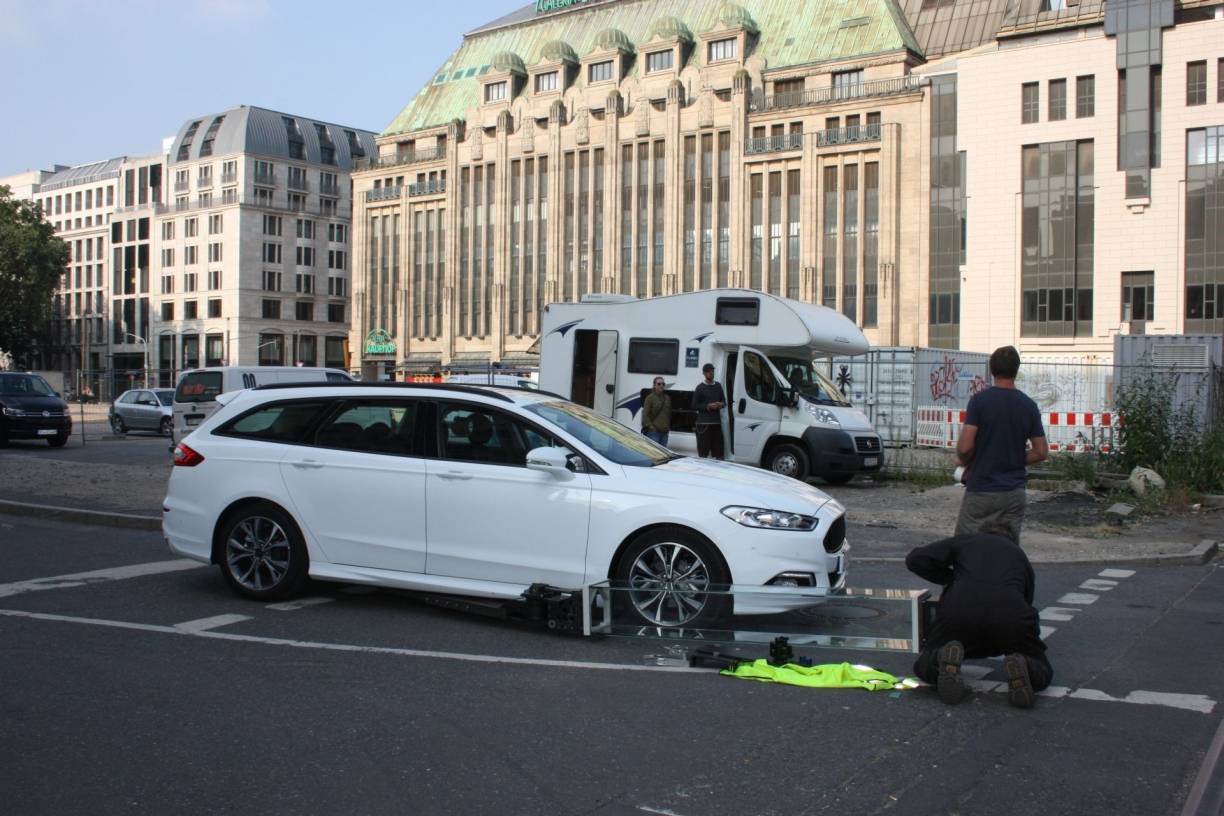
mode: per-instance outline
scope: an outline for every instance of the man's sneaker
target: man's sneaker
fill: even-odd
[[[953,640],[941,647],[937,653],[938,674],[937,683],[937,690],[939,698],[944,704],[951,705],[959,703],[967,692],[961,673],[961,665],[964,658],[964,646],[958,641]]]
[[[1004,663],[1005,672],[1008,678],[1008,693],[1010,705],[1026,709],[1034,707],[1035,702],[1035,693],[1030,678],[1025,657],[1017,653],[1006,655]]]

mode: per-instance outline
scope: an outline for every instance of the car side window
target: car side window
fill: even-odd
[[[131,391],[124,393],[118,401],[123,404],[130,404],[136,402],[137,392]]]
[[[312,443],[318,446],[336,449],[400,455],[418,455],[415,441],[419,403],[407,400],[370,400],[346,403],[317,429]]]
[[[218,435],[274,442],[296,443],[301,441],[327,403],[322,401],[295,401],[272,403],[257,408],[230,421],[214,432]]]

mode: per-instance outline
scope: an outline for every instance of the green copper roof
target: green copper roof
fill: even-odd
[[[733,5],[705,0],[620,0],[567,11],[538,14],[526,22],[479,30],[467,36],[451,56],[384,131],[384,135],[437,126],[465,116],[467,109],[479,102],[481,78],[491,70],[496,57],[503,65],[507,55],[517,55],[528,68],[542,61],[545,48],[558,41],[569,44],[580,58],[596,49],[601,32],[606,42],[609,28],[623,32],[639,54],[660,20],[671,17],[696,36],[722,26],[720,18],[748,16],[760,31],[749,54],[763,58],[769,70],[907,49],[920,53],[918,44],[894,0],[741,0]],[[688,64],[704,65],[703,49],[693,48]],[[506,18],[521,19],[535,3]]]

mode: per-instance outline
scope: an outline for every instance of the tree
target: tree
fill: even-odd
[[[0,184],[0,347],[12,353],[15,363],[28,363],[46,329],[51,311],[52,296],[69,261],[69,247],[64,241],[56,237],[52,225],[43,219],[41,209],[31,202],[12,198],[9,187]]]

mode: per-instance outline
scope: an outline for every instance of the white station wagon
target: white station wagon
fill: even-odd
[[[532,583],[572,590],[609,579],[628,583],[633,614],[649,625],[702,625],[714,611],[704,590],[721,585],[807,587],[819,593],[844,586],[846,570],[844,507],[813,486],[756,468],[677,455],[621,424],[547,392],[481,386],[352,383],[263,387],[239,392],[177,447],[162,518],[165,540],[175,553],[219,566],[227,582],[241,595],[260,600],[291,597],[311,578],[446,594],[504,599],[518,598]]]

